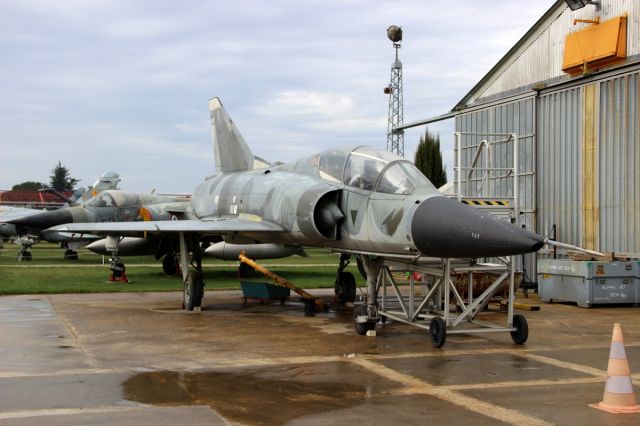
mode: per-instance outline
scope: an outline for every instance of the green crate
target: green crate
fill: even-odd
[[[263,302],[278,300],[283,304],[285,300],[289,298],[290,294],[290,290],[289,288],[271,284],[266,282],[241,281],[240,283],[245,303],[246,303],[248,299],[257,299]]]

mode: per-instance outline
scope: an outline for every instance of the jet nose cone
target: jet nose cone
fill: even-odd
[[[450,258],[472,258],[502,256],[519,254],[538,251],[544,244],[543,237],[515,226],[476,209],[445,197],[438,196],[430,198],[422,202],[415,212],[412,220],[411,229],[414,244],[426,256]]]
[[[54,226],[74,222],[74,219],[69,209],[58,209],[60,210],[44,211],[44,212],[21,218],[9,221],[11,223],[29,228],[44,230]]]

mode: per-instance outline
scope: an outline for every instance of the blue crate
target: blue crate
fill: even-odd
[[[241,286],[245,303],[246,303],[248,299],[257,299],[263,302],[278,300],[283,304],[285,300],[289,298],[290,294],[290,288],[275,285],[265,282],[241,281]]]

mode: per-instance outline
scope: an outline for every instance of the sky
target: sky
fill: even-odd
[[[395,52],[385,33],[388,25],[402,26],[404,37],[399,57],[403,63],[404,119],[406,123],[448,112],[497,62],[556,1],[548,0],[515,1],[511,0],[365,0],[253,0],[1,0],[0,9],[0,191],[28,179],[47,183],[52,170],[59,160],[83,186],[91,185],[107,168],[119,172],[124,190],[163,193],[191,193],[204,178],[215,173],[207,100],[218,96],[255,154],[267,160],[288,162],[331,147],[365,145],[386,148],[388,97],[382,90],[388,85]],[[429,125],[430,131],[439,133],[448,174],[452,179],[454,120]],[[405,132],[405,158],[412,160],[424,126]]]

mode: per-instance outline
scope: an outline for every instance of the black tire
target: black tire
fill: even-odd
[[[204,284],[201,278],[198,283],[197,290],[197,298],[195,302],[196,302],[196,307],[201,307],[204,294]]]
[[[356,259],[357,266],[358,270],[363,278],[366,280],[367,280],[367,275],[366,270],[360,256],[357,256]]]
[[[78,254],[76,251],[72,250],[65,250],[64,257],[65,260],[77,260],[78,258]]]
[[[348,272],[341,272],[339,275],[339,279],[342,285],[342,293],[340,302],[343,304],[355,302],[356,294],[356,283],[355,278],[352,273]]]
[[[23,252],[25,253],[19,252],[17,256],[17,260],[20,261],[30,261],[32,260],[32,256],[31,252]]]
[[[432,343],[434,347],[439,348],[443,346],[446,341],[446,327],[445,323],[443,319],[439,317],[433,317],[430,323],[429,330]]]
[[[513,316],[513,326],[516,330],[510,332],[512,339],[516,344],[522,345],[527,341],[528,337],[528,324],[526,319],[523,315],[517,314]]]
[[[347,303],[354,303],[356,296],[356,285],[355,278],[352,273],[348,272],[340,272],[337,277],[335,283],[334,291],[337,297],[338,302],[340,305],[344,305]]]
[[[176,258],[175,256],[171,254],[167,254],[163,259],[162,263],[163,271],[166,275],[171,276],[177,275],[176,274],[178,269],[177,266]]]
[[[356,332],[360,335],[366,335],[368,331],[375,329],[375,322],[369,321],[362,323],[357,323],[357,317],[360,316],[367,315],[367,305],[360,305],[355,307],[353,311],[353,316],[354,324]]]
[[[201,288],[201,281],[198,272],[193,271],[188,274],[186,279],[184,283],[183,292],[183,304],[185,309],[189,311],[193,311],[195,307],[198,307],[202,297],[200,294]]]

